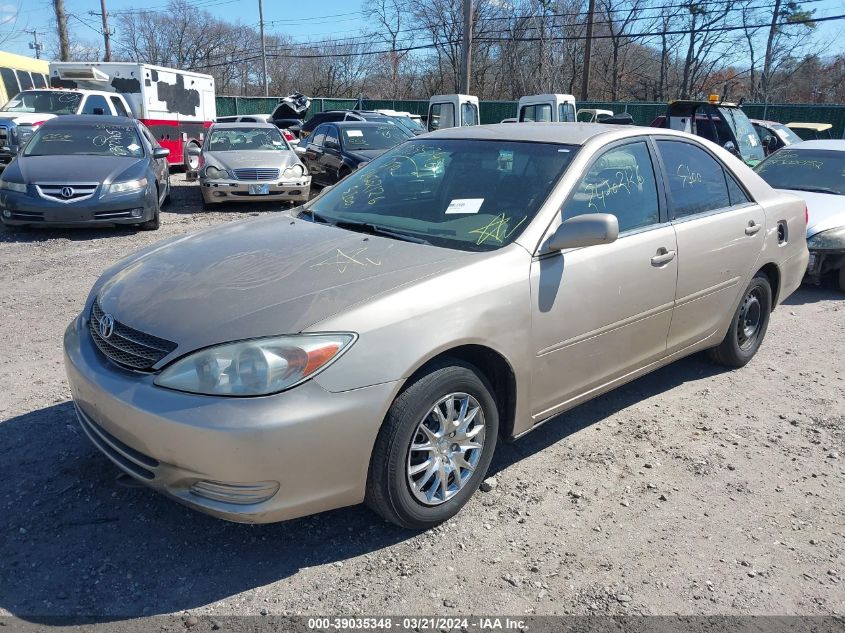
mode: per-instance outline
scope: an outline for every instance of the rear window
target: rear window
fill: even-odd
[[[805,150],[784,148],[773,154],[754,169],[771,186],[775,188],[822,193],[845,195],[845,152],[825,150]]]

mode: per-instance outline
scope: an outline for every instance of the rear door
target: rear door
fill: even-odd
[[[327,125],[325,139],[323,146],[323,153],[320,159],[321,165],[320,170],[329,184],[335,184],[339,179],[339,172],[342,165],[342,160],[339,131],[336,125]]]
[[[309,171],[312,175],[312,179],[321,184],[331,184],[326,182],[326,176],[322,169],[321,159],[324,152],[324,142],[328,125],[324,124],[317,127],[307,140],[306,150],[303,158]]]
[[[764,210],[752,200],[729,170],[712,154],[701,145],[685,140],[664,138],[655,140],[666,179],[670,218],[677,236],[678,262],[678,277],[675,308],[668,340],[668,353],[676,351],[700,341],[716,332],[734,308],[738,295],[745,286],[762,249],[766,229]]]

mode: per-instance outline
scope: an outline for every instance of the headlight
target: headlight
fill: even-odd
[[[279,392],[298,385],[322,370],[351,345],[356,336],[350,333],[328,333],[311,335],[294,335],[250,340],[225,344],[199,351],[184,357],[168,367],[156,378],[155,384],[171,389],[207,395],[246,396],[260,396]]]
[[[21,146],[25,144],[34,133],[36,129],[30,125],[22,125],[17,128],[17,133],[18,141]]]
[[[845,226],[823,231],[810,237],[807,242],[808,248],[816,250],[845,250]]]
[[[232,179],[227,169],[222,169],[212,166],[207,166],[205,169],[205,178],[215,180],[222,179]]]
[[[145,176],[144,178],[137,179],[121,182],[113,183],[109,185],[108,192],[112,194],[132,192],[145,188],[148,184],[148,180]]]
[[[27,193],[27,185],[24,183],[13,182],[0,179],[0,189],[8,190],[23,193]]]
[[[299,164],[295,164],[287,168],[284,173],[284,176],[288,178],[298,178],[302,177],[305,173],[305,169],[303,165]]]

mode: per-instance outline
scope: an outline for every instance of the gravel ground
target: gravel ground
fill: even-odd
[[[115,468],[89,444],[74,419],[61,360],[61,336],[102,269],[134,250],[164,237],[281,209],[257,205],[203,213],[197,189],[176,176],[172,204],[164,210],[161,231],[111,230],[0,231],[0,381],[0,616],[97,615],[116,620],[138,615],[323,614],[845,614],[845,531],[843,487],[845,476],[845,298],[832,288],[802,288],[774,313],[762,350],[744,370],[723,371],[699,355],[685,359],[565,414],[520,441],[499,447],[488,484],[455,520],[420,535],[385,524],[363,507],[348,508],[282,524],[250,526],[227,523],[193,512],[148,490],[119,486]]]

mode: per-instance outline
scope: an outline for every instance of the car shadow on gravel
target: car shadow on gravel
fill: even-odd
[[[32,243],[43,242],[59,239],[65,239],[73,241],[88,241],[101,238],[125,237],[138,231],[136,227],[129,226],[94,228],[61,228],[19,227],[1,226],[0,231],[0,243],[7,242]]]
[[[836,301],[845,302],[845,293],[839,290],[834,279],[826,277],[819,286],[807,285],[803,285],[785,300],[782,305],[786,306],[793,305],[800,305],[825,301]]]
[[[403,530],[382,521],[362,506],[342,509],[284,523],[251,526],[222,521],[188,509],[146,488],[127,488],[116,483],[117,469],[92,446],[76,422],[71,402],[67,401],[0,422],[0,506],[2,537],[0,541],[0,608],[27,620],[46,623],[54,616],[89,617],[112,620],[174,612],[199,607],[288,577],[305,567],[335,563],[381,549],[414,536],[413,532]]]

